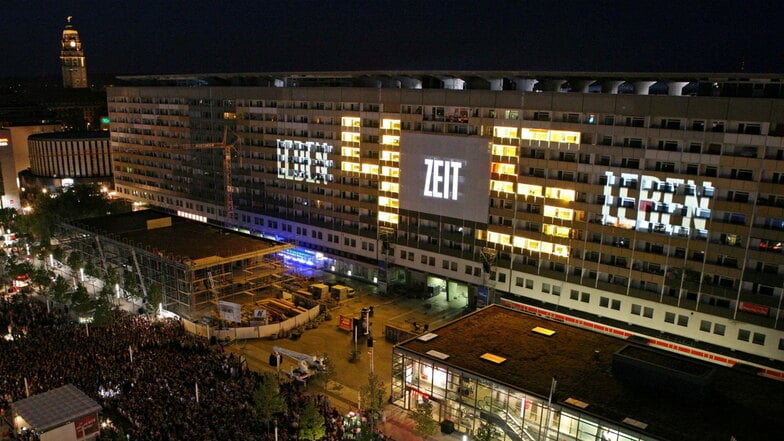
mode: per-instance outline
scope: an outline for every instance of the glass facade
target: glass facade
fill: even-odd
[[[548,398],[530,394],[496,382],[490,379],[447,366],[433,359],[408,352],[396,347],[393,354],[392,387],[392,403],[409,410],[415,410],[420,402],[427,399],[433,404],[433,419],[441,422],[447,420],[452,422],[456,430],[469,436],[473,435],[484,421],[494,425],[502,441],[529,441],[548,440],[571,441],[640,441],[657,439],[635,433],[624,427],[608,423],[573,408],[554,403],[548,404]]]

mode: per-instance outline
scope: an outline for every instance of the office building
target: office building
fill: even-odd
[[[430,294],[467,295],[473,304],[518,301],[537,314],[572,318],[576,324],[606,333],[631,333],[656,339],[658,346],[710,360],[717,353],[726,365],[742,362],[769,367],[771,376],[784,373],[784,319],[781,315],[784,286],[784,95],[781,78],[762,75],[520,72],[343,72],[139,76],[120,78],[125,84],[107,90],[116,189],[122,196],[187,216],[285,240],[313,252],[313,263],[341,274],[377,282],[381,291],[398,282]]]
[[[68,16],[66,26],[62,33],[60,57],[61,65],[63,88],[88,88],[85,57],[81,40],[78,32],[71,23],[72,16]]]

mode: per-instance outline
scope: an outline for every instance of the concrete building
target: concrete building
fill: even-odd
[[[126,84],[107,90],[116,189],[122,196],[178,213],[285,240],[327,257],[319,264],[336,273],[377,282],[381,291],[400,283],[429,295],[469,295],[475,305],[515,300],[543,314],[555,311],[600,332],[625,332],[656,339],[667,349],[709,359],[718,353],[728,366],[740,361],[770,368],[769,375],[784,374],[784,255],[784,89],[780,78],[765,75],[519,72],[342,72],[314,73],[179,75],[122,77]],[[230,156],[220,146],[226,130],[240,137]],[[232,219],[226,218],[227,197],[233,208]]]
[[[22,208],[18,174],[30,167],[28,137],[35,134],[53,132],[60,129],[61,124],[25,124],[21,123],[18,125],[0,126],[0,178],[2,182],[2,195],[0,199],[0,208],[13,208],[18,209]]]
[[[24,193],[24,197],[31,197],[43,191],[48,192],[76,184],[95,184],[109,192],[113,187],[111,165],[111,157],[108,131],[95,131],[91,132],[59,132],[31,135],[28,139],[28,144],[30,168],[20,173],[20,185]]]
[[[392,399],[395,404],[413,411],[425,399],[433,405],[433,418],[442,423],[443,432],[455,431],[474,437],[483,422],[494,425],[502,440],[527,441],[551,439],[567,441],[584,440],[599,441],[781,439],[777,417],[782,410],[784,383],[759,377],[748,371],[721,367],[650,347],[644,339],[635,338],[631,341],[596,333],[496,305],[492,305],[441,327],[395,346],[393,350]]]
[[[60,57],[63,85],[64,88],[88,88],[86,69],[85,55],[82,44],[78,32],[71,23],[72,16],[68,16],[66,26],[62,33]]]

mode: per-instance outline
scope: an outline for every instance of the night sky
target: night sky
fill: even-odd
[[[241,72],[322,70],[537,70],[600,71],[740,72],[743,60],[746,72],[783,73],[784,65],[784,2],[749,0],[612,1],[594,0],[487,1],[477,0],[428,1],[338,0],[327,1],[165,0],[94,1],[89,0],[8,0],[0,2],[0,35],[2,42],[0,77],[59,75],[59,40],[68,14],[83,40],[89,73],[118,74]]]

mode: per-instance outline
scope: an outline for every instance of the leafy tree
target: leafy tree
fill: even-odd
[[[20,216],[17,222],[20,230],[30,233],[42,243],[48,244],[59,222],[107,215],[113,213],[129,212],[132,206],[126,201],[117,199],[113,200],[109,199],[105,193],[101,192],[97,185],[91,184],[86,184],[65,188],[55,194],[39,194],[31,205],[32,209],[29,215]]]
[[[37,292],[44,297],[47,305],[47,310],[49,310],[49,298],[50,290],[47,288],[52,285],[54,273],[44,267],[33,269],[30,279],[32,284],[34,285]]]
[[[151,311],[157,311],[159,304],[163,303],[163,294],[161,289],[158,284],[151,284],[147,289],[147,295],[146,302],[148,306],[146,307]]]
[[[4,233],[7,229],[12,229],[12,225],[17,214],[16,209],[8,207],[0,209],[0,226],[3,230]]]
[[[284,411],[287,407],[286,403],[280,392],[280,386],[278,378],[273,373],[264,373],[253,394],[254,408],[261,422],[266,424],[268,433],[270,424],[274,419],[274,415]]]
[[[498,430],[495,426],[491,424],[486,421],[482,421],[474,437],[475,441],[496,441],[500,438],[500,434]]]
[[[92,310],[94,307],[93,303],[86,288],[83,284],[79,283],[74,291],[71,295],[71,302],[75,311],[82,314],[86,313]]]
[[[308,399],[300,416],[299,427],[299,438],[306,440],[318,440],[324,437],[326,433],[325,421],[324,417],[319,411],[313,399]]]
[[[433,420],[432,415],[433,407],[432,409],[432,404],[429,400],[425,400],[419,404],[416,409],[411,415],[416,425],[417,431],[419,432],[423,439],[427,439],[432,436],[435,435],[439,428],[439,425],[437,421]]]
[[[52,250],[52,254],[53,258],[60,262],[63,262],[65,258],[65,252],[62,247],[57,247]]]
[[[84,266],[84,270],[86,274],[91,276],[96,277],[99,275],[98,272],[98,268],[93,260],[94,259],[87,259],[85,262]]]
[[[58,275],[53,283],[50,288],[50,292],[53,300],[58,303],[65,304],[69,301],[68,296],[71,288],[69,283],[66,279],[59,275]]]
[[[53,272],[43,267],[41,267],[33,270],[31,274],[31,281],[34,285],[39,293],[46,295],[47,294],[45,289],[52,283]]]
[[[95,326],[111,326],[114,321],[114,316],[112,312],[112,306],[107,297],[100,297],[94,301],[95,309],[93,316],[93,322]]]
[[[83,261],[82,257],[80,253],[76,251],[72,251],[68,256],[66,264],[74,271],[78,271],[83,265]]]
[[[308,385],[313,384],[314,386],[323,387],[324,392],[326,393],[330,381],[336,380],[337,372],[335,364],[326,354],[321,354],[323,362],[323,367],[315,372],[308,380]],[[342,385],[336,382],[332,388],[342,388]]]
[[[378,416],[383,409],[384,405],[385,390],[386,390],[385,384],[375,372],[370,372],[368,376],[368,382],[360,388],[360,395],[364,407],[369,413],[371,417],[371,425],[374,426],[376,417]]]

